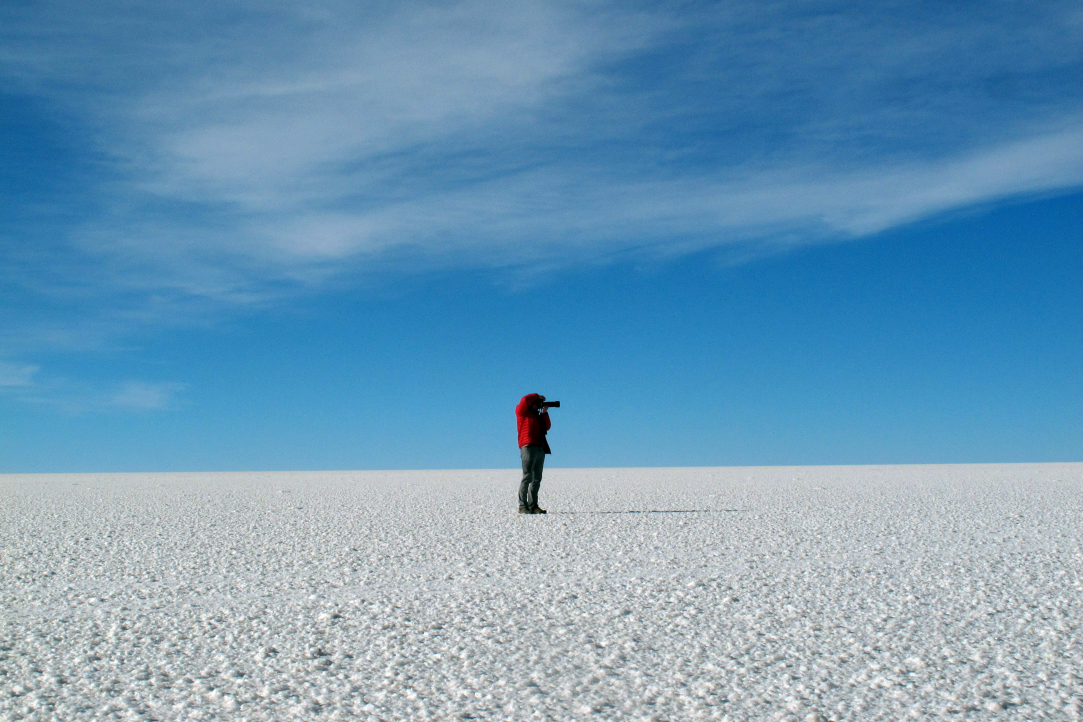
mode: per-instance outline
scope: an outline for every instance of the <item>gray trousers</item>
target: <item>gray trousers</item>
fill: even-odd
[[[520,448],[522,461],[523,475],[519,490],[519,506],[531,509],[538,506],[538,492],[541,481],[545,456],[544,447],[527,445]]]

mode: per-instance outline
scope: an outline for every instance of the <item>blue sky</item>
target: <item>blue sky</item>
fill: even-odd
[[[512,407],[532,390],[565,401],[552,431],[555,466],[592,466],[1062,461],[1083,458],[1083,11],[1077,2],[859,3],[782,1],[765,3],[453,2],[341,3],[8,3],[0,12],[0,472],[500,467],[516,465]]]

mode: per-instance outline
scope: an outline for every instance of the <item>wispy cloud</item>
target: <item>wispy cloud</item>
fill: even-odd
[[[0,392],[29,404],[50,407],[72,415],[91,413],[116,412],[139,413],[174,408],[178,397],[188,386],[182,383],[131,380],[109,383],[89,383],[85,381],[43,374],[37,366],[8,363],[0,363]]]
[[[142,411],[163,409],[170,406],[176,393],[186,387],[182,384],[170,383],[151,383],[139,381],[128,381],[119,385],[107,398],[108,405],[124,409]]]
[[[39,371],[39,367],[34,365],[6,362],[0,361],[0,389],[19,389],[28,387],[32,385],[35,374]]]
[[[468,1],[352,5],[339,2],[90,4],[61,1],[6,8],[0,24],[6,88],[43,102],[72,124],[99,172],[83,182],[96,202],[31,252],[8,243],[21,287],[68,298],[102,298],[110,313],[89,314],[86,325],[109,328],[197,317],[220,307],[261,303],[371,269],[559,267],[635,254],[654,256],[739,244],[750,254],[785,244],[856,238],[954,209],[1083,186],[1083,15],[1075,2],[953,4],[725,3],[494,2]],[[37,253],[52,248],[48,266]]]

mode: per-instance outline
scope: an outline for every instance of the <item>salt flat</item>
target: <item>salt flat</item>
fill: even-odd
[[[0,481],[0,716],[4,719],[375,719],[732,720],[1078,719],[1083,710],[1083,464],[1034,465],[548,470],[541,490],[545,517],[516,514],[516,471],[479,471],[1,476]]]

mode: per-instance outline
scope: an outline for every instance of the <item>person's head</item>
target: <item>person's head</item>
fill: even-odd
[[[532,401],[531,405],[531,409],[536,411],[541,409],[542,405],[545,400],[545,397],[541,395],[536,395],[536,398]]]

